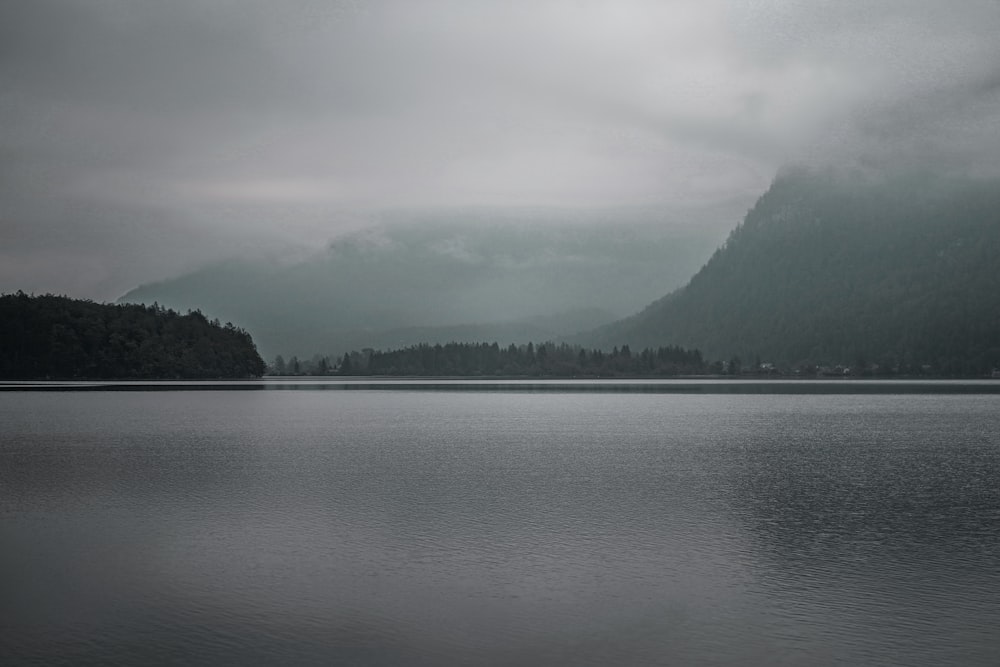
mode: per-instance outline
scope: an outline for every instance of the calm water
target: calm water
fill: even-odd
[[[0,663],[415,664],[1000,665],[1000,395],[771,395],[395,391],[191,391],[0,393]]]

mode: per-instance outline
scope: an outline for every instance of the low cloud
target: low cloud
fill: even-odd
[[[1000,140],[1000,6],[990,0],[947,5],[934,1],[734,2],[443,1],[439,2],[177,2],[13,0],[0,7],[0,229],[6,266],[0,271],[0,290],[46,288],[109,299],[138,277],[125,264],[154,265],[159,275],[233,251],[324,240],[361,224],[375,212],[396,207],[512,206],[590,207],[636,205],[695,207],[737,197],[749,204],[785,162],[840,162],[935,161],[949,169],[991,170]],[[43,260],[76,252],[87,256],[75,264]]]

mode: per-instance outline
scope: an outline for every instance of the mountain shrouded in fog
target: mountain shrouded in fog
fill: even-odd
[[[587,2],[472,0],[352,2],[347,0],[131,1],[10,0],[0,10],[0,292],[57,293],[80,298],[158,301],[182,311],[192,308],[248,328],[266,355],[332,353],[357,346],[398,347],[425,340],[537,340],[556,337],[629,315],[689,280],[783,165],[804,164],[872,173],[925,166],[939,175],[998,177],[1000,102],[1000,4],[993,0],[944,3],[931,0],[748,3],[713,0]],[[615,329],[654,343],[703,347],[706,354],[854,361],[861,356],[910,354],[936,365],[984,360],[981,312],[991,312],[974,249],[990,242],[966,237],[956,249],[926,218],[965,220],[988,194],[892,182],[828,183],[821,177],[800,196],[784,176],[709,268],[686,289]],[[435,216],[390,225],[384,212],[466,210],[519,212],[464,221],[461,229]],[[645,225],[609,210],[707,211],[730,211],[706,220],[668,214]],[[570,209],[594,217],[587,226],[520,212]],[[953,272],[921,278],[952,255],[962,259]],[[791,237],[778,237],[771,218],[799,223]],[[771,216],[766,208],[784,196],[798,202]],[[319,254],[294,263],[260,260],[309,252]],[[973,346],[959,355],[940,341],[950,337]],[[819,230],[809,227],[810,213],[794,207],[821,208]]]
[[[397,347],[424,342],[475,341],[523,342],[551,339],[593,328],[634,312],[662,293],[682,284],[719,244],[731,223],[727,213],[698,224],[665,224],[656,211],[620,211],[608,213],[616,222],[565,222],[566,212],[547,211],[472,213],[386,226],[339,237],[325,252],[295,263],[252,261],[223,263],[168,281],[142,286],[126,294],[122,301],[160,304],[177,310],[200,309],[209,316],[239,323],[250,331],[265,356],[335,354],[365,347]]]
[[[700,348],[708,358],[740,357],[744,363],[760,360],[791,365],[810,364],[879,365],[881,371],[923,369],[946,374],[981,374],[1000,364],[1000,183],[994,180],[963,179],[912,173],[895,177],[851,176],[828,171],[798,170],[779,176],[725,243],[687,285],[653,303],[639,313],[584,337],[589,344],[651,346],[669,343]]]
[[[466,0],[293,0],[143,1],[5,0],[0,9],[0,292],[58,293],[99,300],[114,299],[136,286],[169,279],[232,258],[244,259],[287,248],[317,250],[330,240],[380,223],[379,211],[404,209],[559,207],[581,210],[637,206],[695,208],[738,199],[741,216],[784,164],[930,164],[943,173],[971,164],[996,174],[1000,142],[1000,5],[994,0],[909,0],[814,2],[734,2],[730,0],[617,0],[613,2]]]

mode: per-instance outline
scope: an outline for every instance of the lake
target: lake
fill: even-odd
[[[229,385],[91,387],[90,391],[0,391],[0,664],[204,664],[887,665],[1000,665],[1000,398],[994,384],[888,385],[830,383],[747,390],[685,383],[528,384],[279,382]]]

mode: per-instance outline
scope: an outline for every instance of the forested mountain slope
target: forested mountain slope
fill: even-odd
[[[928,175],[876,178],[800,170],[779,176],[717,252],[684,287],[656,301],[636,315],[599,330],[582,339],[587,344],[649,346],[672,344],[700,348],[707,358],[741,357],[744,364],[757,360],[785,364],[838,364],[910,371],[920,369],[946,374],[980,374],[1000,364],[1000,182],[941,178]]]
[[[12,379],[133,378],[234,378],[257,377],[263,374],[264,365],[249,335],[233,325],[210,322],[199,312],[182,315],[158,306],[110,305],[49,295],[34,297],[18,293],[0,296],[0,378]]]

